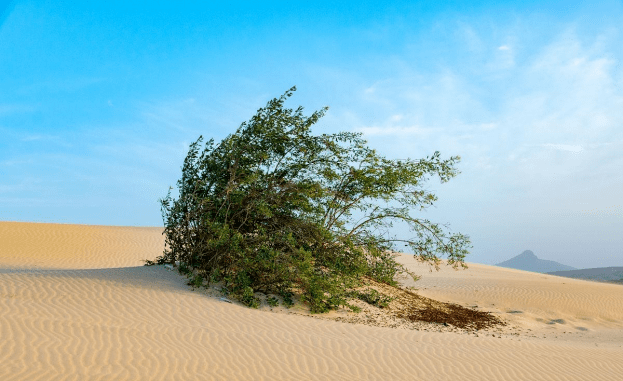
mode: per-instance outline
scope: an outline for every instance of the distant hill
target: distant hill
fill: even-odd
[[[496,264],[496,266],[516,269],[535,272],[544,273],[559,271],[576,270],[576,268],[558,263],[554,261],[539,259],[531,250],[527,250],[522,253],[506,261]]]
[[[582,269],[566,271],[561,271],[549,272],[548,274],[572,278],[590,280],[623,284],[623,267],[605,267],[603,268],[598,268]]]

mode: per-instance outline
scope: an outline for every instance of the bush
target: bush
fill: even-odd
[[[436,197],[421,187],[428,175],[437,175],[444,183],[459,172],[453,167],[460,157],[440,160],[438,152],[423,160],[390,160],[378,155],[358,133],[343,132],[335,134],[312,135],[311,128],[326,112],[326,108],[304,117],[301,106],[295,110],[284,108],[284,102],[296,89],[292,88],[279,98],[274,99],[217,145],[212,139],[203,145],[203,137],[191,144],[178,181],[179,199],[172,198],[170,191],[161,203],[165,226],[166,248],[158,263],[182,262],[208,276],[208,281],[222,281],[233,297],[250,306],[257,306],[256,291],[281,295],[288,306],[296,292],[313,312],[322,312],[341,306],[348,306],[347,300],[353,289],[361,286],[363,276],[395,286],[395,275],[410,273],[391,255],[396,242],[410,246],[418,259],[438,267],[440,255],[447,255],[448,263],[454,266],[463,265],[470,239],[462,234],[447,236],[438,224],[411,216],[411,210],[432,205]],[[395,222],[405,223],[415,235],[411,238],[395,238],[389,230]]]
[[[385,308],[389,306],[389,304],[393,299],[387,296],[380,293],[374,289],[367,289],[367,290],[356,293],[357,298],[371,305],[381,308]]]
[[[188,283],[188,285],[190,285],[194,287],[195,288],[199,288],[203,286],[203,282],[204,282],[203,278],[201,275],[197,274],[198,275],[191,276],[191,280]]]
[[[278,306],[278,302],[279,303],[278,299],[272,296],[271,296],[267,298],[267,302],[269,306],[274,307]]]

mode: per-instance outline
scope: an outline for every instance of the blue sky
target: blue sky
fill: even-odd
[[[292,108],[302,104],[309,113],[326,105],[330,112],[317,124],[315,132],[360,131],[378,152],[392,158],[422,158],[439,150],[443,156],[461,155],[460,176],[443,185],[434,179],[426,185],[440,197],[435,206],[421,215],[472,237],[474,247],[467,261],[493,264],[530,249],[538,256],[578,267],[623,266],[623,4],[619,1],[583,2],[463,2],[439,4],[435,2],[282,2],[207,5],[202,2],[102,2],[0,1],[0,220],[113,225],[163,226],[158,201],[176,181],[189,144],[200,135],[221,140],[254,114],[257,109],[295,84],[298,90],[288,103]]]

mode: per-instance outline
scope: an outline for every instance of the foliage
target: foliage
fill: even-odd
[[[267,298],[267,302],[269,306],[274,307],[276,307],[278,304],[278,299],[272,296],[271,296]]]
[[[204,280],[202,276],[198,274],[192,276],[190,282],[189,280],[188,285],[190,285],[196,288],[202,287],[203,285]]]
[[[441,255],[445,255],[452,266],[463,265],[470,239],[462,234],[447,235],[439,225],[411,215],[411,211],[431,206],[437,198],[421,187],[428,176],[437,175],[443,183],[459,173],[454,166],[459,157],[441,160],[438,152],[422,160],[389,160],[377,154],[358,133],[347,132],[313,135],[310,128],[326,113],[327,107],[305,117],[300,106],[296,110],[284,108],[284,102],[297,89],[293,88],[274,100],[217,145],[212,139],[203,144],[203,137],[191,144],[178,181],[179,197],[175,200],[169,192],[161,201],[167,247],[157,263],[172,263],[178,261],[205,275],[208,281],[223,281],[232,296],[251,306],[258,306],[254,292],[273,293],[282,297],[287,306],[292,304],[292,297],[296,292],[313,312],[324,312],[339,306],[348,306],[347,300],[353,289],[362,285],[362,276],[395,285],[397,274],[411,274],[395,260],[392,252],[397,242],[410,246],[418,259],[438,267]],[[395,222],[406,223],[415,237],[398,239],[389,233]]]
[[[392,300],[392,298],[382,294],[376,290],[371,288],[364,291],[357,292],[357,297],[361,300],[369,304],[380,308],[384,308],[389,306],[389,304]]]

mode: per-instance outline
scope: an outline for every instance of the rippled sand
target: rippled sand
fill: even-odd
[[[425,296],[494,312],[510,323],[502,332],[457,333],[386,328],[316,319],[285,312],[279,313],[252,309],[221,301],[200,291],[192,291],[181,276],[160,266],[143,267],[141,259],[153,259],[163,252],[162,228],[149,228],[0,222],[0,380],[209,380],[213,379],[278,380],[618,380],[623,378],[623,286],[568,279],[470,263],[470,270],[456,272],[445,267],[438,273],[427,273],[427,268],[406,255],[400,259],[425,277],[413,285]]]

